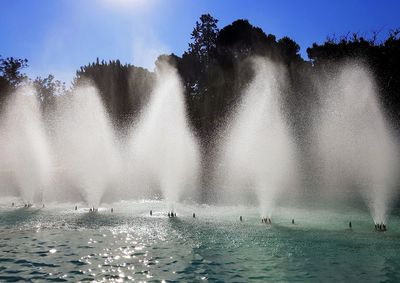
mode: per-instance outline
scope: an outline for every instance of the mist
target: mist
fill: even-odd
[[[227,127],[225,138],[221,142],[220,166],[218,174],[223,188],[223,195],[237,203],[249,202],[253,193],[260,207],[261,217],[271,217],[280,196],[286,191],[294,188],[297,173],[296,164],[296,147],[283,111],[282,94],[282,88],[285,81],[285,72],[283,68],[263,58],[258,58],[253,60],[254,77],[247,89],[243,93],[242,98]]]
[[[379,102],[375,81],[369,70],[361,64],[353,63],[346,63],[338,68],[337,73],[320,90],[322,105],[321,110],[315,120],[314,124],[315,146],[316,158],[323,176],[323,186],[330,191],[331,195],[338,194],[344,196],[353,197],[357,194],[361,195],[370,211],[375,223],[386,223],[392,202],[395,196],[396,173],[398,152],[396,139]]]
[[[131,175],[131,182],[141,189],[145,188],[147,193],[152,192],[153,196],[158,195],[164,198],[168,204],[169,209],[175,210],[178,202],[185,198],[193,198],[198,188],[198,179],[201,161],[198,142],[192,132],[188,123],[182,84],[176,70],[164,61],[157,65],[155,85],[149,102],[132,128],[129,144],[129,171]]]
[[[82,199],[87,205],[97,207],[100,205],[103,196],[107,190],[117,185],[120,178],[121,166],[121,158],[119,148],[112,125],[100,99],[97,90],[89,84],[78,87],[70,96],[58,100],[56,111],[54,146],[57,153],[57,168],[59,185],[64,185],[66,190],[70,191],[76,194],[80,194]]]
[[[53,164],[47,135],[44,129],[44,125],[40,107],[34,89],[31,85],[27,84],[26,86],[20,87],[9,97],[5,106],[5,110],[2,114],[0,126],[0,141],[1,153],[0,164],[2,173],[11,177],[4,184],[2,181],[2,186],[16,186],[18,194],[25,203],[43,202],[49,188],[51,181],[51,172]]]

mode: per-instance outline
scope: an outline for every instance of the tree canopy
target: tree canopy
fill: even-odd
[[[249,57],[262,56],[286,66],[288,71],[288,87],[284,94],[286,103],[295,124],[306,117],[316,99],[315,89],[309,84],[313,73],[319,73],[336,63],[351,59],[358,59],[369,66],[377,80],[380,94],[386,110],[391,116],[396,126],[400,129],[400,99],[399,95],[400,83],[400,30],[392,30],[385,39],[378,41],[375,33],[369,38],[356,34],[352,34],[339,38],[329,37],[321,44],[315,43],[307,49],[308,60],[303,59],[300,54],[300,46],[292,39],[288,37],[279,38],[262,30],[245,19],[239,19],[221,28],[218,27],[218,20],[208,13],[200,16],[193,29],[187,49],[182,55],[168,54],[160,55],[159,60],[167,60],[176,67],[183,81],[190,120],[197,133],[206,140],[221,124],[230,112],[253,75],[249,63]],[[23,71],[28,65],[27,59],[20,59],[11,57],[5,58],[0,57],[0,104],[4,101],[5,97],[26,80],[36,87],[44,111],[50,107],[58,96],[69,93],[79,84],[89,81],[97,87],[103,102],[113,121],[119,128],[123,128],[140,110],[147,101],[153,85],[154,74],[146,69],[128,64],[123,64],[118,60],[105,61],[99,59],[82,67],[77,71],[71,87],[67,89],[64,83],[58,80],[51,74],[43,78],[29,79]]]

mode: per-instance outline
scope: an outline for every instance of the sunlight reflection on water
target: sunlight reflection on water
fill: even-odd
[[[128,281],[235,281],[240,282],[253,281],[340,281],[347,280],[368,282],[399,279],[400,257],[396,251],[400,250],[399,237],[399,218],[392,218],[392,229],[386,233],[376,233],[371,230],[369,216],[364,214],[353,214],[353,231],[343,228],[346,224],[345,214],[331,215],[331,224],[326,226],[318,222],[318,217],[325,217],[323,213],[312,219],[307,211],[303,219],[297,210],[296,225],[292,225],[284,213],[279,217],[274,218],[274,225],[268,227],[260,223],[257,212],[243,208],[242,215],[247,211],[247,216],[241,224],[237,218],[215,208],[202,210],[197,207],[188,207],[180,212],[181,217],[173,219],[161,215],[154,217],[147,216],[147,207],[134,212],[104,213],[93,214],[48,210],[29,215],[29,211],[0,209],[0,281],[39,280],[119,282]],[[192,220],[191,213],[194,208],[198,217]],[[221,215],[218,219],[211,215]]]

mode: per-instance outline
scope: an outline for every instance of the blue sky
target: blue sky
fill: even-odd
[[[161,53],[173,53],[180,55],[187,49],[191,31],[200,15],[208,12],[218,19],[220,28],[239,18],[247,19],[254,25],[261,27],[265,32],[274,34],[278,37],[289,36],[301,45],[301,54],[306,58],[306,48],[314,42],[323,42],[328,35],[344,35],[351,31],[366,34],[379,30],[384,37],[390,29],[400,28],[400,1],[356,0],[329,1],[313,0],[296,1],[216,0],[34,0],[0,0],[0,32],[1,36],[0,53],[3,57],[11,56],[28,59],[30,67],[25,71],[30,77],[45,76],[50,73],[55,74],[57,78],[69,82],[79,67],[93,61],[98,57],[102,59],[119,59],[124,63],[131,63],[152,69],[154,59]]]

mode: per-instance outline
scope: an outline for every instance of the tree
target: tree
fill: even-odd
[[[357,60],[368,66],[371,70],[377,82],[380,98],[388,114],[400,131],[400,95],[398,91],[400,87],[400,68],[398,63],[400,59],[400,30],[395,30],[390,32],[387,38],[382,41],[377,41],[376,33],[369,39],[359,35],[357,33],[349,34],[338,39],[332,37],[327,39],[325,43],[319,44],[314,43],[311,47],[307,49],[308,56],[313,65],[314,71],[326,70],[330,70],[342,62]]]
[[[276,39],[274,35],[267,35],[261,28],[251,25],[246,19],[240,19],[225,27],[220,32],[217,41],[217,43],[219,54],[224,54],[234,60],[234,59],[241,60],[247,57],[257,55],[264,56],[276,53]]]
[[[29,65],[27,63],[27,59],[18,59],[10,57],[4,59],[0,57],[0,110],[1,110],[7,98],[17,86],[25,80],[28,77],[20,71]]]
[[[279,51],[280,49],[281,56],[282,61],[287,64],[291,62],[299,62],[303,61],[299,53],[300,49],[300,47],[295,41],[288,37],[284,37],[277,41],[278,47]]]
[[[110,60],[108,63],[103,60],[101,62],[97,59],[95,63],[90,63],[86,66],[82,66],[77,72],[72,85],[72,90],[83,83],[91,82],[98,90],[101,98],[114,123],[120,130],[124,130],[124,127],[129,126],[132,119],[140,110],[142,105],[144,105],[148,100],[154,78],[152,73],[145,69],[128,64],[123,64],[118,60]]]
[[[189,47],[188,54],[192,55],[198,59],[200,63],[208,67],[210,56],[216,47],[216,42],[219,30],[217,26],[218,20],[213,17],[209,14],[204,14],[200,16],[200,22],[197,20],[196,25],[191,34],[191,38],[194,42],[189,43]]]
[[[48,108],[54,105],[56,96],[62,95],[66,93],[66,87],[64,82],[55,79],[54,75],[50,74],[44,78],[38,77],[33,81],[33,85],[36,89],[39,100],[44,111],[47,111]]]
[[[6,59],[1,59],[0,57],[0,75],[8,82],[11,87],[15,87],[19,85],[23,80],[27,79],[27,76],[23,73],[20,71],[28,66],[27,64],[28,60],[26,59],[19,59],[11,57],[7,57]]]
[[[189,94],[196,95],[203,94],[206,90],[208,72],[211,64],[212,64],[212,56],[216,48],[216,41],[219,30],[217,26],[218,20],[214,18],[209,14],[200,15],[200,21],[197,21],[195,26],[191,34],[192,41],[189,45],[189,50],[182,55],[182,60],[178,63],[178,68],[185,84],[186,89]]]

